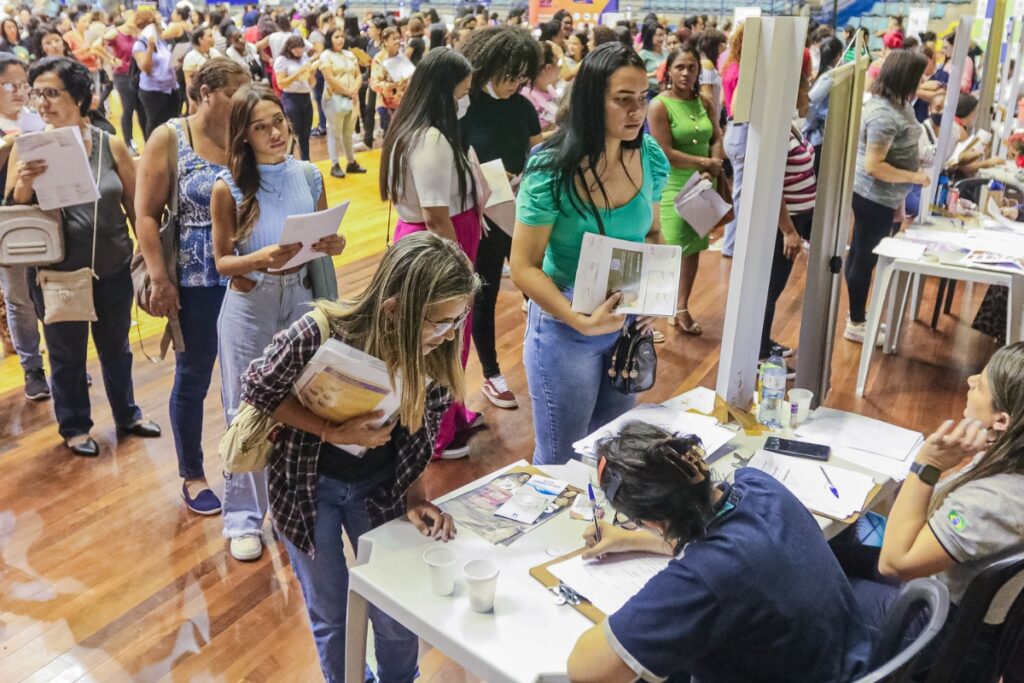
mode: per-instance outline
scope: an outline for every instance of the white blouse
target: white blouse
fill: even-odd
[[[467,197],[465,205],[460,202],[458,176],[452,147],[437,128],[430,127],[413,142],[408,154],[408,167],[403,174],[403,181],[400,185],[400,197],[393,203],[399,218],[406,222],[423,223],[422,208],[447,207],[450,215],[453,216],[475,206],[475,201],[471,194],[472,183],[469,173],[466,179]]]

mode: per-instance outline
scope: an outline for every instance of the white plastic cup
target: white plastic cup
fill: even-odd
[[[423,553],[423,561],[428,565],[431,590],[438,596],[449,596],[454,592],[456,573],[456,564],[459,556],[456,551],[443,547],[432,547]]]
[[[464,565],[463,572],[467,586],[467,590],[471,609],[476,612],[483,613],[492,612],[494,605],[494,601],[499,570],[499,566],[494,561],[487,559],[476,559],[468,562]]]
[[[798,407],[797,416],[797,426],[803,424],[809,415],[810,407],[814,394],[809,390],[801,388],[795,388],[788,391],[788,396],[791,403],[796,403]]]

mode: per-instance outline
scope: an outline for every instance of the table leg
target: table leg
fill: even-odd
[[[912,277],[911,292],[911,320],[915,322],[919,320],[920,314],[921,296],[924,284],[924,276],[916,272]]]
[[[888,354],[895,354],[898,347],[899,338],[902,331],[902,324],[908,291],[912,283],[912,275],[904,271],[899,271],[896,278],[895,293],[892,298],[895,304],[892,308],[893,316],[889,322],[884,351]]]
[[[1006,341],[1008,345],[1020,341],[1021,337],[1021,306],[1024,305],[1024,278],[1015,275],[1011,277],[1010,284],[1008,288],[1007,307],[1007,322]]]
[[[350,590],[348,594],[347,615],[346,622],[345,679],[346,683],[363,683],[365,675],[367,641],[368,631],[368,601],[357,593]]]
[[[931,327],[932,330],[936,330],[938,324],[942,306],[948,284],[948,280],[945,278],[940,278],[938,286],[938,290],[932,316]]]
[[[874,285],[868,310],[865,334],[857,377],[856,394],[859,398],[863,396],[872,355],[879,330],[882,312],[891,282],[894,260],[890,257],[880,256],[876,268]]]

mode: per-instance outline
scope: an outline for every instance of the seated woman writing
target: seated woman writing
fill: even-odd
[[[599,442],[598,482],[616,510],[641,524],[645,530],[632,532],[601,522],[599,542],[588,527],[586,559],[627,551],[647,551],[673,556],[672,561],[618,611],[582,635],[567,661],[571,681],[689,681],[693,675],[703,683],[722,681],[848,681],[865,673],[871,644],[850,586],[811,514],[784,486],[768,474],[750,467],[737,470],[733,483],[713,484],[697,437],[679,437],[654,426],[635,422],[627,424],[619,435]]]

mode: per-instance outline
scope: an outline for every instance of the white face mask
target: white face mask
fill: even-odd
[[[488,81],[485,86],[485,92],[490,96],[495,99],[500,99],[498,95],[495,90],[492,82]]]
[[[460,119],[464,117],[467,112],[470,105],[470,99],[468,95],[465,95],[455,101],[457,102],[457,117]]]

